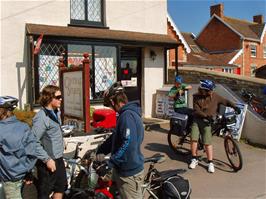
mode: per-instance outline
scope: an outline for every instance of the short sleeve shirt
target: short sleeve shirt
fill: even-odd
[[[173,86],[170,90],[168,95],[169,97],[173,97],[175,98],[174,107],[175,108],[179,108],[186,107],[187,105],[185,97],[185,94],[180,95],[179,92],[180,90],[184,90],[187,86],[187,84],[183,84],[183,82],[179,87]]]

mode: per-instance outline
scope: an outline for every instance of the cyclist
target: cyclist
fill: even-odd
[[[35,152],[36,142],[36,138],[31,132],[30,127],[25,123],[21,122],[14,116],[13,111],[17,106],[18,101],[15,97],[7,96],[0,96],[0,127],[1,131],[0,136],[0,178],[4,183],[4,187],[6,195],[6,199],[21,199],[21,189],[23,181],[28,173],[29,174],[31,170],[34,166],[37,159]]]
[[[197,145],[199,137],[199,133],[202,133],[203,142],[207,156],[208,162],[208,172],[213,173],[215,172],[213,161],[213,149],[211,140],[212,138],[211,127],[211,123],[213,119],[216,115],[220,104],[231,107],[235,109],[237,113],[240,113],[240,109],[232,102],[222,97],[215,92],[214,93],[215,83],[210,80],[200,80],[199,92],[193,95],[193,100],[194,116],[193,123],[191,129],[191,149],[192,157],[191,162],[189,165],[189,169],[194,169],[198,165],[197,150]]]
[[[104,106],[110,107],[116,111],[119,115],[117,119],[117,125],[115,130],[111,136],[99,147],[97,154],[106,154],[111,153],[110,159],[107,163],[108,167],[113,169],[113,173],[112,178],[115,183],[120,194],[122,199],[136,199],[143,198],[141,188],[143,182],[144,176],[144,157],[141,151],[141,145],[144,137],[144,133],[143,122],[141,118],[141,109],[138,101],[127,102],[129,101],[120,82],[116,82],[108,89],[104,93]]]
[[[263,93],[264,97],[263,104],[266,109],[266,84],[263,88]]]
[[[37,189],[38,193],[38,199],[48,199],[50,194],[53,193],[53,199],[62,199],[67,184],[65,167],[63,159],[63,154],[64,148],[62,131],[61,126],[60,112],[59,109],[61,105],[62,99],[60,88],[56,86],[52,85],[48,85],[43,88],[39,101],[42,107],[33,119],[33,125],[32,130],[37,138],[37,145],[36,150],[38,158],[37,164],[36,164],[38,176],[38,185]]]
[[[171,88],[169,92],[168,97],[173,99],[174,101],[174,111],[181,114],[185,114],[188,115],[189,119],[188,120],[188,125],[189,127],[192,122],[192,117],[193,109],[187,108],[187,103],[185,97],[185,90],[193,89],[192,88],[192,86],[187,84],[183,83],[182,77],[177,75],[175,78],[175,85]]]

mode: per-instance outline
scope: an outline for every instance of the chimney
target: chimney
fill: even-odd
[[[263,24],[264,23],[264,19],[263,15],[255,15],[257,16],[253,16],[253,22],[260,24]]]
[[[225,17],[224,16],[224,5],[222,4],[216,4],[218,5],[214,5],[210,7],[210,15],[211,17],[215,14],[221,18]]]

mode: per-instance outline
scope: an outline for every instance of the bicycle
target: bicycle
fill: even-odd
[[[212,135],[216,135],[224,138],[224,148],[228,159],[234,171],[236,172],[242,169],[243,164],[243,160],[241,152],[237,143],[233,138],[234,132],[234,127],[236,123],[236,112],[229,112],[231,113],[226,113],[222,115],[218,115],[216,119],[211,123],[212,129]],[[176,119],[170,118],[177,123],[177,129],[173,128],[173,121],[170,124],[170,129],[167,137],[168,143],[170,147],[175,153],[183,155],[190,155],[191,151],[190,150],[190,133],[191,129],[186,123],[187,118],[180,114],[177,114],[178,117],[183,119]],[[202,142],[201,133],[200,135],[198,145],[198,150],[203,150],[204,146]]]
[[[241,90],[241,95],[244,100],[252,109],[253,110],[259,114],[263,117],[266,118],[266,108],[263,104],[261,100],[256,97],[253,93],[244,89]]]
[[[175,176],[178,176],[178,174],[182,174],[186,172],[186,170],[184,169],[175,169],[162,171],[158,171],[155,167],[156,163],[161,163],[165,161],[165,159],[164,155],[160,154],[156,154],[149,158],[145,158],[145,163],[150,163],[148,171],[144,178],[144,182],[142,186],[142,194],[144,198],[146,191],[149,195],[148,199],[158,199],[162,198],[162,194],[163,190],[162,186],[163,182],[168,179]],[[188,198],[191,192],[190,188],[190,186],[188,191],[187,189],[187,198]]]

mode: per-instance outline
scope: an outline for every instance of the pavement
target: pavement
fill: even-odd
[[[182,175],[185,178],[189,179],[192,189],[191,198],[202,199],[221,199],[225,198],[236,199],[266,199],[266,150],[248,145],[240,141],[239,145],[243,158],[243,167],[239,172],[234,172],[230,166],[225,153],[223,143],[223,139],[219,137],[213,137],[214,155],[215,173],[211,174],[207,172],[206,154],[201,151],[199,155],[202,155],[201,161],[197,167],[192,170],[188,168],[188,165],[190,158],[181,156],[176,154],[169,148],[167,140],[167,135],[169,128],[169,124],[163,124],[152,126],[145,132],[145,137],[143,145],[143,152],[146,157],[151,156],[156,153],[160,153],[165,154],[166,158],[165,162],[155,165],[160,171],[179,168],[188,170]],[[145,167],[147,171],[147,165]]]
[[[142,145],[142,150],[145,157],[149,157],[157,153],[165,154],[166,161],[160,164],[156,164],[156,168],[160,171],[171,169],[184,169],[188,170],[181,176],[188,179],[192,189],[191,198],[196,199],[266,199],[266,149],[257,148],[241,142],[239,144],[240,149],[243,156],[243,167],[239,172],[234,172],[230,166],[225,153],[223,145],[223,139],[215,136],[213,140],[214,150],[214,155],[215,173],[211,174],[207,172],[207,168],[206,155],[202,152],[198,155],[202,155],[201,161],[197,167],[192,170],[188,168],[189,157],[185,157],[175,154],[168,145],[167,139],[167,135],[169,128],[169,122],[163,122],[159,124],[155,122],[151,123],[146,122],[144,141]],[[33,187],[29,187],[26,191],[31,193],[25,199],[33,199],[37,198]],[[148,168],[148,164],[145,164],[145,172]],[[146,194],[144,198],[148,198]]]

